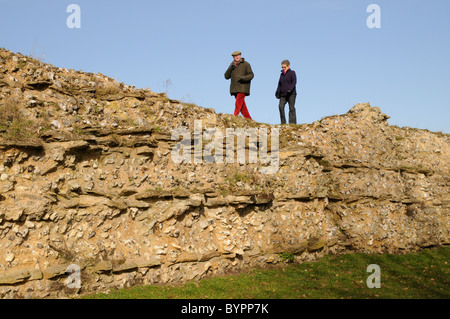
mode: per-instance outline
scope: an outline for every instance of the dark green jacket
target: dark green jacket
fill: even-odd
[[[230,94],[235,95],[238,93],[245,93],[246,96],[250,95],[250,85],[253,78],[254,74],[249,63],[244,60],[242,57],[237,66],[235,61],[232,62],[229,67],[226,71],[224,75],[226,80],[231,79],[230,88]]]

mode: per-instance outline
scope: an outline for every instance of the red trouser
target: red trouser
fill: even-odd
[[[251,117],[246,106],[245,99],[245,93],[238,93],[236,96],[236,98],[234,116],[238,116],[241,112],[245,119],[251,119]]]

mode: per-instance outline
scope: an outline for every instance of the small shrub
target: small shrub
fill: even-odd
[[[284,262],[289,263],[293,262],[295,257],[294,256],[292,253],[288,253],[284,252],[283,253],[279,253],[278,255]]]
[[[0,132],[5,139],[16,140],[23,140],[33,138],[38,130],[40,122],[44,123],[44,118],[39,121],[35,121],[25,118],[22,114],[18,103],[15,98],[10,98],[6,100],[6,102],[0,105]]]
[[[121,90],[120,85],[114,82],[108,82],[104,83],[101,83],[103,84],[97,86],[96,93],[95,92],[96,98],[100,98],[112,95],[114,95],[118,94]]]

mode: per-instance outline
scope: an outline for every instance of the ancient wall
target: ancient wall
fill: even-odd
[[[271,126],[215,113],[211,110],[171,100],[163,95],[114,83],[114,89],[105,90],[106,77],[59,69],[7,51],[2,51],[0,74],[0,228],[0,297],[5,298],[53,298],[97,292],[134,285],[181,282],[282,262],[279,253],[292,253],[297,261],[312,260],[324,255],[358,251],[370,253],[403,253],[450,243],[449,226],[450,146],[448,134],[391,126],[380,109],[366,104],[357,104],[347,114],[331,116],[311,124]],[[195,136],[194,120],[202,120],[202,134],[209,126],[220,129],[246,127],[279,131],[278,168],[268,175],[261,172],[262,162],[251,163],[248,156],[243,163],[210,163],[196,152],[199,138]],[[41,120],[34,135],[13,136],[12,121],[2,123],[2,106],[17,105],[25,118]],[[192,151],[190,161],[174,162],[173,149],[184,144]],[[193,140],[180,144],[181,137],[173,135],[174,129],[185,126]],[[261,144],[252,145],[248,139],[243,150],[261,149]],[[200,149],[204,151],[208,144],[205,139]],[[80,282],[72,281],[75,274],[79,274]],[[224,139],[220,145],[227,153]]]

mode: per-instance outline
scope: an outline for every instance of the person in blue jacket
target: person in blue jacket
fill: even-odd
[[[295,71],[290,69],[290,62],[287,60],[283,60],[281,64],[282,64],[282,69],[279,80],[277,89],[275,94],[276,98],[280,100],[279,105],[281,124],[286,124],[285,111],[285,106],[287,102],[289,105],[289,124],[296,124],[296,114],[295,103],[297,94],[296,89],[297,80]]]

